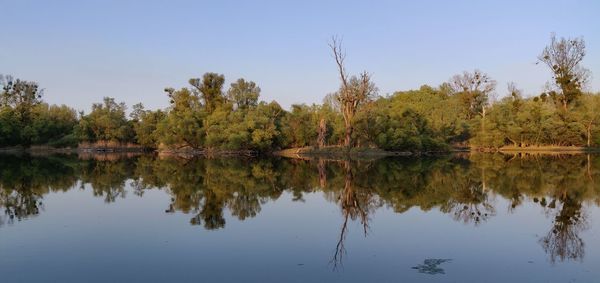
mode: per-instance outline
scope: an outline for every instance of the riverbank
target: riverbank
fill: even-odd
[[[0,153],[13,154],[23,154],[25,153],[34,155],[55,154],[93,154],[122,153],[134,153],[153,152],[153,150],[149,151],[141,147],[64,147],[40,146],[39,145],[27,147],[21,146],[17,146],[0,148]]]
[[[174,156],[191,158],[196,156],[211,157],[255,157],[261,155],[261,153],[257,151],[249,150],[229,150],[207,149],[185,149],[181,150],[163,149],[155,150],[159,156]]]
[[[86,146],[59,148],[48,146],[35,146],[27,147],[19,146],[0,148],[0,153],[18,154],[23,153],[36,155],[53,154],[77,154],[138,153],[155,153],[161,156],[174,156],[186,158],[201,157],[243,157],[276,156],[291,158],[315,158],[338,159],[350,158],[355,159],[373,159],[397,156],[427,156],[460,153],[479,152],[483,153],[526,154],[573,154],[600,153],[600,148],[594,148],[571,146],[541,146],[519,147],[483,148],[456,147],[445,151],[388,151],[376,148],[358,147],[349,149],[343,146],[311,147],[292,148],[263,152],[251,150],[189,149],[147,149],[137,145],[117,146],[96,146]]]
[[[379,158],[397,156],[415,156],[432,155],[447,154],[455,152],[468,152],[469,149],[457,148],[446,151],[387,151],[382,149],[376,148],[358,147],[349,149],[342,146],[328,146],[320,148],[313,147],[291,148],[273,152],[273,154],[278,156],[295,158],[300,157],[315,157],[338,158],[344,158],[348,157],[353,158]]]
[[[568,154],[575,153],[600,153],[600,148],[594,147],[568,146],[528,146],[524,147],[510,146],[506,146],[495,149],[477,148],[470,149],[472,150],[470,151],[487,152],[516,153],[535,153],[540,154],[549,153],[553,154],[568,153]]]
[[[8,147],[0,148],[0,153],[4,153],[17,154],[21,153],[40,154],[50,154],[59,153],[66,154],[77,153],[79,149],[70,147],[64,148],[58,148],[47,146],[33,146],[29,147],[17,146],[12,147]]]

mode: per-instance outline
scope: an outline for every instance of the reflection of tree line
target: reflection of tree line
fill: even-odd
[[[0,213],[0,226],[6,223],[12,223],[16,220],[21,220],[39,214],[43,207],[42,197],[46,194],[52,191],[66,191],[73,187],[77,180],[77,177],[69,161],[63,161],[53,157],[41,158],[34,158],[26,156],[20,157],[9,155],[3,155],[0,159],[0,206],[4,211],[3,215]]]
[[[89,184],[95,196],[103,197],[106,202],[112,202],[125,195],[127,182],[130,181],[134,194],[141,196],[145,191],[156,188],[163,188],[171,194],[171,202],[166,212],[180,211],[193,214],[190,223],[215,230],[225,226],[224,209],[240,220],[256,216],[267,201],[278,199],[285,190],[297,201],[303,201],[303,194],[321,190],[327,199],[339,205],[343,218],[335,258],[342,258],[344,251],[343,240],[347,232],[348,221],[361,221],[365,235],[368,231],[369,215],[379,207],[387,206],[401,213],[415,207],[425,210],[436,208],[458,221],[479,225],[496,214],[493,198],[498,195],[510,201],[509,211],[514,210],[527,199],[533,199],[553,220],[553,229],[539,241],[553,260],[582,259],[584,243],[578,235],[586,226],[585,212],[581,210],[585,201],[599,205],[600,157],[580,155],[566,157],[560,156],[536,156],[476,154],[465,157],[421,158],[401,158],[372,161],[338,161],[271,159],[162,159],[149,155],[126,158],[86,158],[82,160],[67,156],[31,157],[3,156],[0,160],[0,205],[5,212],[0,221],[4,223],[37,215],[42,208],[42,197],[52,191],[63,191]]]

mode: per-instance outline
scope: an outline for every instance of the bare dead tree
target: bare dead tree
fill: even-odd
[[[336,97],[340,105],[340,109],[344,118],[345,128],[345,133],[344,146],[348,147],[352,146],[353,120],[356,113],[361,105],[372,98],[377,93],[377,89],[371,80],[371,76],[368,72],[364,71],[358,76],[349,76],[345,68],[345,53],[342,47],[342,42],[336,37],[332,37],[329,47],[331,48],[338,70],[338,74],[341,82],[341,85]]]

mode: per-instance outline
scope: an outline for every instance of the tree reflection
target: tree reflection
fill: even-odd
[[[338,201],[342,214],[343,221],[340,230],[340,232],[333,257],[330,263],[333,263],[334,269],[342,265],[343,258],[346,252],[344,243],[348,229],[348,220],[351,219],[353,221],[359,220],[363,228],[363,232],[366,238],[369,227],[369,213],[373,206],[374,205],[372,192],[368,190],[355,190],[354,185],[354,175],[350,161],[343,161],[344,175],[344,184],[343,189],[339,192]],[[320,172],[319,177],[320,183],[324,183],[321,179],[322,174]],[[322,160],[319,160],[319,164],[321,167]]]
[[[15,220],[19,221],[39,214],[44,208],[42,199],[44,195],[51,191],[65,191],[73,187],[77,180],[72,174],[74,170],[73,159],[69,159],[62,156],[39,157],[6,155],[0,158],[0,207],[3,208],[4,216],[0,216],[0,226],[5,223],[12,224]]]
[[[578,234],[587,228],[587,224],[585,215],[582,211],[582,203],[566,193],[553,200],[547,205],[548,209],[555,210],[552,229],[543,237],[539,241],[545,251],[549,256],[550,262],[554,263],[558,260],[560,261],[571,260],[582,261],[585,252],[584,248],[585,244]],[[556,206],[557,200],[559,204],[557,209]]]
[[[488,219],[496,214],[494,206],[489,200],[489,195],[484,186],[480,183],[470,184],[463,186],[457,190],[453,198],[449,199],[440,209],[444,212],[451,213],[454,220],[462,222],[466,224],[471,223],[478,225],[488,220]]]
[[[355,160],[259,158],[165,158],[154,155],[129,156],[115,155],[49,156],[6,155],[0,158],[0,206],[4,212],[0,219],[0,225],[31,217],[43,212],[43,198],[47,193],[75,188],[86,190],[106,202],[111,203],[131,195],[141,197],[149,190],[163,190],[171,196],[166,213],[182,212],[190,215],[190,223],[211,230],[225,228],[229,217],[242,220],[258,216],[264,204],[279,198],[286,192],[296,201],[304,201],[307,193],[322,192],[325,198],[338,206],[341,212],[341,224],[332,261],[335,267],[340,266],[346,251],[344,243],[351,223],[356,220],[362,227],[362,233],[366,236],[369,230],[370,215],[384,205],[399,214],[415,208],[425,211],[438,210],[456,221],[476,226],[483,225],[497,213],[496,200],[500,198],[509,201],[508,213],[512,213],[529,200],[536,199],[553,222],[553,229],[538,241],[553,261],[582,260],[585,246],[580,235],[587,227],[584,204],[600,204],[600,156],[594,155],[477,154],[429,157],[407,157],[372,160]]]

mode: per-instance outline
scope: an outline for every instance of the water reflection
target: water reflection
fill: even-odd
[[[579,234],[582,231],[587,228],[587,223],[585,215],[582,211],[582,203],[573,196],[570,196],[566,191],[565,193],[553,200],[546,206],[549,214],[554,215],[553,220],[553,226],[547,234],[539,240],[541,245],[549,256],[552,263],[556,262],[557,259],[563,261],[568,259],[582,261],[584,254],[584,243]]]
[[[452,259],[426,259],[423,263],[411,268],[418,270],[417,271],[420,273],[428,274],[430,275],[445,274],[445,273],[444,269],[440,267],[441,264],[452,261],[450,260]]]
[[[235,159],[192,159],[162,158],[152,155],[90,155],[82,156],[56,155],[38,157],[6,155],[0,157],[0,206],[4,212],[0,217],[0,228],[44,212],[44,196],[51,192],[90,188],[93,195],[108,203],[127,197],[128,191],[141,198],[149,190],[163,189],[171,195],[170,204],[165,209],[166,213],[182,212],[191,215],[189,222],[209,230],[226,228],[225,212],[241,220],[258,216],[264,203],[277,200],[284,192],[290,192],[295,202],[303,202],[306,193],[321,192],[327,200],[337,204],[340,211],[340,227],[331,262],[336,267],[341,264],[346,251],[344,241],[349,231],[349,222],[361,223],[361,234],[367,236],[370,228],[369,222],[373,212],[382,207],[389,207],[399,214],[416,207],[424,211],[436,209],[449,215],[449,219],[475,226],[483,225],[495,216],[498,210],[514,211],[525,203],[534,203],[552,222],[552,227],[539,238],[539,244],[546,252],[551,262],[574,260],[581,261],[585,253],[585,244],[580,235],[590,226],[585,212],[586,204],[599,205],[600,156],[592,155],[553,156],[530,155],[471,154],[437,157],[384,159],[373,161],[363,161],[311,159]],[[508,200],[509,208],[497,207],[498,198]]]
[[[355,185],[353,168],[361,168],[361,164],[357,164],[356,166],[352,166],[351,161],[346,160],[342,162],[343,166],[344,176],[343,188],[338,192],[337,201],[341,209],[343,221],[340,230],[340,234],[331,263],[336,268],[343,263],[343,258],[346,251],[344,243],[348,229],[348,220],[356,221],[357,219],[362,224],[364,236],[366,237],[369,229],[369,213],[379,207],[380,203],[369,189],[355,188],[354,183]],[[321,188],[327,188],[327,180],[320,180]],[[322,167],[323,160],[319,160],[319,167]],[[322,175],[320,172],[319,176],[321,179]]]
[[[65,191],[71,189],[78,180],[76,172],[67,160],[53,157],[37,158],[26,156],[20,156],[7,155],[0,157],[0,207],[4,210],[4,215],[0,215],[0,227],[4,224],[9,224],[38,215],[44,208],[42,199],[45,194],[54,191]],[[77,159],[70,160],[77,162]]]

